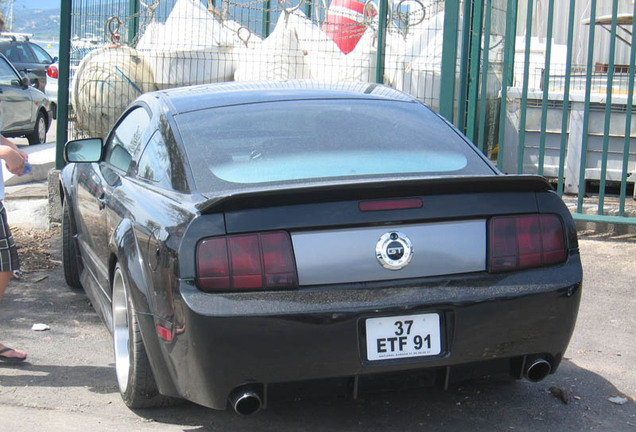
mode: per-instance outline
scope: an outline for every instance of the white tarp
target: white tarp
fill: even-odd
[[[258,80],[275,80],[306,79],[310,78],[310,72],[305,60],[306,53],[301,47],[296,27],[297,15],[282,13],[279,18],[273,32],[263,41],[252,48],[248,47],[239,51],[237,69],[234,77],[235,81]]]
[[[154,22],[149,25],[137,44],[137,50],[143,55],[153,71],[158,88],[165,88],[231,80],[235,69],[233,49],[241,43],[236,31],[238,24],[230,22],[222,23],[198,0],[178,0],[165,23],[165,24]]]

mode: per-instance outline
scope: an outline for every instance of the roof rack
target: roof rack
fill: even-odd
[[[26,41],[29,41],[30,37],[34,35],[30,33],[25,33],[5,32],[0,32],[0,37],[10,38],[12,40],[16,42],[17,38],[21,38]]]

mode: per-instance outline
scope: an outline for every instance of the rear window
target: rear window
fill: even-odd
[[[176,117],[199,190],[227,189],[218,182],[249,186],[271,183],[311,182],[335,179],[367,178],[402,175],[415,176],[464,175],[492,175],[493,171],[472,146],[455,133],[446,123],[424,106],[409,102],[366,100],[300,100],[248,104],[187,112]]]

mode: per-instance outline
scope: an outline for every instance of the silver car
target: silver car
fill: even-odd
[[[20,74],[4,55],[0,54],[0,114],[2,134],[7,137],[27,137],[29,144],[45,143],[46,135],[52,121],[55,117],[55,113],[51,108],[51,102],[45,94],[32,86],[28,77]]]

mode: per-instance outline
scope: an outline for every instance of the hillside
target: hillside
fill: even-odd
[[[14,31],[21,32],[32,33],[36,39],[47,40],[57,40],[59,36],[60,10],[58,7],[57,9],[24,9],[22,10],[16,9],[14,13]]]
[[[57,40],[59,36],[60,8],[35,9],[16,5],[14,12],[13,32],[29,33],[33,34],[33,38],[39,40]],[[6,14],[4,19],[7,20]]]

